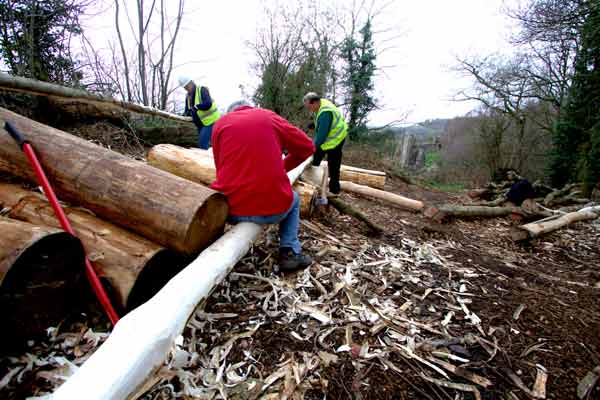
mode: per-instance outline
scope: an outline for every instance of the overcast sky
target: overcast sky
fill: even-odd
[[[394,44],[394,49],[385,52],[378,60],[379,65],[392,66],[376,78],[376,94],[382,109],[371,114],[371,124],[378,125],[393,121],[409,111],[408,122],[417,122],[432,118],[443,118],[463,115],[474,108],[475,104],[449,101],[456,91],[469,85],[470,81],[450,70],[457,56],[511,51],[508,38],[514,26],[502,13],[502,6],[511,6],[516,0],[395,0],[379,20],[381,24],[392,27],[403,34]],[[238,86],[243,85],[250,94],[259,82],[250,66],[253,58],[245,42],[254,38],[257,30],[264,22],[263,7],[272,0],[238,0],[196,1],[188,0],[186,6],[187,11],[179,41],[176,62],[183,65],[176,70],[176,74],[188,75],[209,88],[220,109],[242,96]],[[102,48],[110,37],[114,37],[114,12],[111,1],[106,1],[105,12],[83,21],[87,34],[96,47]],[[338,3],[348,5],[346,1],[339,0]],[[130,30],[124,30],[124,34],[131,34]],[[126,1],[133,6],[133,0]]]

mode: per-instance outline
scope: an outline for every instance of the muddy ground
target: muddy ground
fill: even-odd
[[[183,342],[173,354],[153,388],[141,397],[145,399],[196,398],[412,399],[533,399],[543,387],[547,399],[575,399],[579,382],[600,363],[600,221],[576,224],[528,243],[514,244],[508,233],[514,222],[509,218],[456,220],[443,224],[432,223],[422,215],[392,207],[378,201],[342,193],[341,199],[357,208],[385,230],[377,236],[359,222],[330,208],[300,228],[304,248],[316,261],[307,272],[283,277],[272,273],[276,248],[276,230],[269,230],[198,312],[184,332]],[[32,341],[27,352],[0,359],[0,398],[15,399],[47,393],[57,386],[101,344],[105,337],[93,331],[106,329],[105,321],[88,321],[86,313],[50,331],[48,339]],[[445,193],[408,184],[399,178],[389,177],[387,190],[430,203],[466,203],[467,197],[460,193]],[[344,162],[361,167],[374,168],[377,162],[351,152]],[[600,398],[598,387],[587,398]],[[454,388],[443,387],[443,382],[454,384]]]

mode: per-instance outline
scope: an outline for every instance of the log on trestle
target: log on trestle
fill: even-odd
[[[83,275],[84,267],[84,252],[80,241],[68,233],[51,227],[37,226],[23,222],[0,217],[0,308],[3,318],[0,342],[0,350],[14,351],[37,335],[42,335],[49,326],[57,326],[74,307],[73,302],[76,298],[76,288]]]
[[[119,399],[135,398],[136,394],[141,394],[150,375],[162,366],[177,337],[182,333],[188,320],[198,305],[207,298],[215,286],[222,281],[233,267],[246,253],[262,231],[259,225],[251,223],[239,223],[204,251],[187,267],[174,278],[150,300],[121,319],[108,339],[52,396],[52,400],[67,400],[83,398],[88,400]],[[311,156],[298,167],[288,173],[289,180],[293,183],[312,160]]]
[[[56,129],[36,122],[4,109],[0,108],[0,124],[4,125],[4,121],[11,121],[32,144],[55,190],[60,198],[89,209],[102,218],[131,230],[155,242],[187,254],[194,254],[206,246],[222,232],[227,214],[227,206],[224,196],[201,185],[195,184]],[[28,180],[34,180],[32,169],[25,156],[8,134],[0,134],[0,170]]]
[[[110,284],[109,296],[125,310],[130,310],[146,301],[183,268],[183,258],[170,250],[113,224],[106,222],[86,211],[78,208],[64,207],[65,212],[76,234],[83,244],[87,255],[91,260],[98,275]],[[49,203],[40,195],[22,188],[18,185],[0,184],[0,204],[10,208],[9,216],[32,224],[60,228],[60,225]]]

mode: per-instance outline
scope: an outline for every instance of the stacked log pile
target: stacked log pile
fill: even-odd
[[[197,254],[223,233],[227,212],[227,206],[224,196],[202,185],[193,183],[37,122],[0,108],[0,126],[10,120],[32,145],[59,198],[74,205],[66,208],[66,213],[98,273],[110,286],[108,290],[113,302],[122,310],[129,310],[146,301],[183,267],[185,258]],[[14,185],[0,185],[0,209],[10,218],[27,222],[47,233],[44,237],[57,232],[58,224],[50,207],[44,198]],[[0,172],[32,182],[36,180],[27,159],[14,141],[5,132],[0,135]],[[14,255],[35,245],[40,237],[25,238],[23,244],[6,233],[14,231],[15,222],[9,224],[5,222],[2,227],[3,249]],[[75,245],[53,239],[57,251],[67,259],[73,258]],[[3,257],[4,272],[15,269],[20,257]],[[28,282],[24,281],[8,285],[6,280],[0,282],[3,299],[14,285],[22,287]],[[28,275],[15,272],[13,280],[32,278]],[[60,301],[55,307],[65,316],[69,307],[62,307]],[[83,257],[79,258],[78,270],[83,271]],[[80,246],[80,242],[67,234]],[[62,276],[58,270],[56,276]]]

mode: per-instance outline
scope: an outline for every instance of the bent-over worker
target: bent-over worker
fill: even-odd
[[[340,185],[339,180],[342,157],[342,150],[348,130],[344,117],[340,110],[330,101],[322,98],[314,92],[310,92],[305,95],[303,100],[306,108],[315,114],[315,131],[314,142],[316,149],[313,160],[313,166],[319,166],[325,155],[327,154],[329,175],[329,191],[336,196],[340,191]]]
[[[227,113],[214,124],[212,148],[216,170],[216,180],[211,187],[225,194],[229,200],[229,222],[251,222],[261,224],[279,224],[280,249],[278,263],[281,272],[290,272],[309,266],[312,261],[310,257],[302,254],[302,249],[298,236],[300,215],[299,195],[293,191],[286,172],[291,170],[300,164],[314,152],[313,143],[306,134],[272,111],[259,108],[253,108],[243,101],[238,101],[229,106]],[[287,156],[282,160],[283,149],[287,150]]]
[[[191,116],[194,123],[198,130],[198,147],[202,149],[209,149],[211,142],[211,136],[214,123],[219,119],[220,114],[215,103],[211,97],[208,88],[204,86],[196,85],[193,80],[187,77],[179,77],[179,84],[187,91],[184,115]]]

